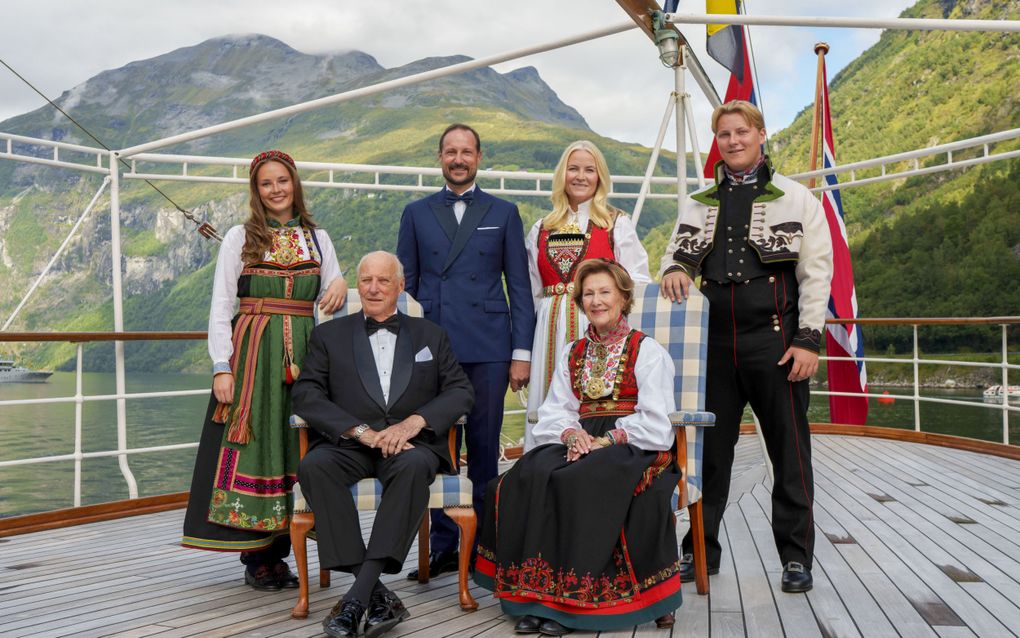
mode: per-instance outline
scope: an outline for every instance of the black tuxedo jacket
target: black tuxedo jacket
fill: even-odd
[[[340,438],[342,433],[359,424],[368,424],[373,430],[380,431],[414,414],[422,416],[428,425],[410,442],[416,446],[426,446],[441,458],[440,472],[453,473],[454,465],[448,451],[448,431],[455,421],[470,411],[475,401],[472,386],[454,356],[446,332],[428,320],[399,314],[400,327],[396,342],[388,403],[384,399],[362,312],[317,325],[312,331],[301,372],[292,389],[293,411],[309,424],[310,447],[330,443],[343,447],[365,447],[360,442]]]

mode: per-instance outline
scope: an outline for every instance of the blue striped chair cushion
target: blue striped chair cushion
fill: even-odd
[[[465,475],[437,475],[430,487],[430,494],[427,508],[435,508],[468,507],[472,506],[472,483]],[[358,511],[375,511],[381,502],[382,494],[382,483],[375,479],[363,479],[350,488]],[[301,492],[299,483],[294,485],[294,512],[306,512],[311,510]]]
[[[687,426],[688,504],[700,500],[702,491],[702,458],[704,427],[714,425],[714,415],[704,411],[707,364],[708,301],[694,286],[690,288],[688,299],[679,305],[661,297],[659,284],[637,285],[634,292],[634,305],[628,319],[631,326],[656,339],[670,354],[676,369],[674,384],[677,412],[669,416],[675,426]]]

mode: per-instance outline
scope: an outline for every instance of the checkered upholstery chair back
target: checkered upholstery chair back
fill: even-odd
[[[714,425],[714,415],[704,412],[707,364],[708,301],[694,286],[690,286],[689,297],[681,305],[662,298],[658,284],[635,287],[634,305],[628,319],[630,326],[643,332],[665,347],[674,361],[676,372],[674,383],[677,412],[670,416],[675,427],[687,427],[687,504],[700,501],[702,490],[702,459],[704,427]]]

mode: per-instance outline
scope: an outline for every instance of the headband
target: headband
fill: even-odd
[[[289,165],[296,170],[296,166],[294,161],[290,155],[278,150],[269,150],[256,155],[251,162],[249,170],[249,177],[253,174],[258,166],[262,163],[269,160],[274,160],[281,161]]]

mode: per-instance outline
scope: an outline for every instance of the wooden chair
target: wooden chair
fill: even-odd
[[[707,594],[709,590],[701,501],[702,489],[702,464],[704,428],[715,425],[715,415],[704,411],[707,362],[708,301],[693,285],[690,289],[690,296],[680,305],[661,298],[659,285],[636,286],[633,310],[628,318],[630,325],[657,340],[672,356],[676,370],[674,381],[677,412],[670,415],[676,436],[675,456],[681,475],[674,501],[674,510],[687,508],[692,530],[696,589],[699,594]]]
[[[477,527],[477,519],[472,503],[472,483],[463,474],[437,475],[430,487],[429,509],[442,508],[460,529],[459,574],[459,603],[464,611],[473,611],[479,607],[468,589],[468,567]],[[295,505],[290,530],[300,584],[297,602],[290,613],[294,619],[307,618],[309,583],[306,539],[314,526],[314,516],[302,494],[299,485],[295,483],[294,492]],[[358,511],[376,511],[382,495],[382,485],[377,479],[364,479],[350,488]],[[426,512],[419,530],[418,583],[429,582],[429,517]],[[319,316],[319,322],[361,311],[361,304],[357,291],[350,291],[345,306],[331,316]],[[421,306],[406,294],[400,294],[398,309],[408,315],[419,317],[423,315]],[[307,424],[295,414],[290,420],[291,426],[299,429],[301,459],[306,454],[308,445]],[[463,417],[449,432],[450,457],[459,471],[459,456],[456,449],[457,428],[464,423]],[[330,583],[330,570],[319,569],[320,587],[328,587]]]

